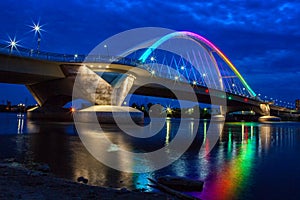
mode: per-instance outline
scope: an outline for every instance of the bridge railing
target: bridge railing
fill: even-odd
[[[88,55],[88,56],[80,54],[66,54],[54,53],[29,49],[22,47],[17,47],[12,48],[8,45],[0,43],[0,52],[1,54],[17,56],[21,57],[32,58],[42,60],[46,60],[60,62],[78,63],[89,62],[99,62],[120,64],[132,66],[138,66],[141,64],[138,60],[124,57],[113,56],[93,55]]]

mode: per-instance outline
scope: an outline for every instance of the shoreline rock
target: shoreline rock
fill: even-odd
[[[87,185],[56,177],[50,173],[34,170],[36,169],[28,169],[25,164],[18,163],[13,160],[10,162],[0,162],[0,199],[18,199],[29,200],[36,199],[40,200],[47,199],[60,199],[64,200],[71,199],[119,199],[148,200],[166,200],[177,199],[177,198],[161,193],[135,191],[131,191],[126,188],[111,188]]]

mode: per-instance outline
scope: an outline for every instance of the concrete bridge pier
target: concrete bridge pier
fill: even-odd
[[[73,121],[73,111],[70,109],[64,108],[60,106],[50,105],[45,105],[47,106],[37,107],[33,108],[27,111],[27,118],[34,120],[40,120],[59,121]]]
[[[59,79],[46,81],[34,84],[26,85],[26,86],[37,102],[38,102],[39,106],[32,109],[28,110],[27,117],[34,120],[44,120],[65,121],[71,121],[73,117],[72,118],[72,113],[70,109],[63,108],[64,105],[72,100],[72,88],[74,81],[71,77],[67,77]]]
[[[81,110],[78,110],[75,114],[75,121],[97,123],[96,118],[101,123],[115,123],[114,117],[118,117],[118,122],[127,119],[125,118],[131,117],[134,122],[138,123],[142,123],[144,118],[143,112],[133,108],[126,106],[122,106],[123,102],[133,85],[135,78],[135,76],[131,74],[125,74],[119,79],[114,82],[110,83],[107,82],[101,77],[90,69],[82,65],[79,70],[74,84],[73,97],[77,98],[86,99],[89,101],[94,103],[95,105],[89,107]]]
[[[264,116],[259,117],[259,121],[261,122],[272,121],[279,121],[282,119],[279,117],[275,116],[271,116],[271,112],[269,111],[271,111],[270,107],[268,103],[264,104],[262,104],[264,103],[260,104],[261,114]]]
[[[211,120],[214,121],[218,122],[223,121],[225,121],[226,113],[226,106],[224,106],[220,105],[219,107],[218,105],[218,108],[213,109],[211,115]]]
[[[108,83],[100,76],[87,67],[85,66],[80,66],[75,73],[68,75],[64,78],[48,81],[41,82],[36,84],[27,85],[27,87],[34,97],[40,106],[34,109],[28,110],[28,117],[32,119],[41,119],[63,121],[68,121],[73,120],[74,114],[80,113],[76,116],[83,116],[80,120],[87,122],[92,118],[89,117],[96,113],[98,120],[103,123],[113,123],[113,116],[125,117],[124,113],[129,112],[134,121],[139,123],[143,121],[143,113],[135,109],[124,106],[122,104],[133,84],[136,77],[130,74],[125,74],[115,83]],[[63,108],[64,104],[76,99],[84,99],[94,104],[93,106],[80,110],[75,111]]]

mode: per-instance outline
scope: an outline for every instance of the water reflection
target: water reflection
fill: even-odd
[[[260,138],[260,144],[259,148],[260,150],[264,150],[266,151],[270,148],[271,140],[271,132],[272,130],[270,124],[263,124],[259,126]]]
[[[249,180],[252,168],[253,163],[255,158],[256,141],[256,137],[254,131],[253,125],[242,123],[225,126],[225,131],[223,131],[220,137],[220,142],[216,151],[211,153],[216,155],[214,162],[212,161],[216,165],[211,165],[210,173],[205,177],[202,178],[209,181],[206,182],[205,188],[209,188],[209,190],[205,190],[201,193],[194,193],[195,196],[198,196],[204,199],[235,199],[240,188],[246,187]],[[249,132],[248,131],[250,128],[250,137],[248,137]],[[218,197],[215,195],[218,194]]]
[[[30,148],[29,150],[33,152],[34,157],[33,159],[38,162],[48,163],[55,174],[59,176],[74,180],[81,176],[87,177],[89,179],[89,183],[95,185],[102,185],[118,187],[121,181],[120,172],[114,170],[105,166],[99,162],[92,156],[89,153],[82,144],[78,137],[71,132],[70,135],[66,135],[66,131],[74,131],[74,124],[62,123],[56,123],[55,125],[46,123],[37,123],[29,122],[31,130],[38,130],[39,132],[31,135],[29,143],[30,143]],[[115,137],[114,140],[119,140],[120,137]],[[125,184],[131,184],[129,181]]]
[[[9,140],[5,139],[4,135],[0,136],[0,157],[15,156],[38,162],[48,163],[55,174],[59,176],[74,180],[81,176],[87,177],[90,184],[117,187],[127,187],[131,189],[145,189],[151,192],[147,178],[153,178],[167,174],[172,175],[186,176],[194,179],[205,180],[204,190],[200,193],[191,193],[203,199],[255,199],[252,195],[257,194],[257,186],[262,180],[270,182],[264,183],[268,186],[277,181],[271,178],[279,176],[281,171],[291,171],[297,184],[300,184],[299,165],[299,156],[300,128],[300,124],[284,123],[268,123],[264,124],[256,123],[227,123],[223,129],[219,124],[212,124],[208,121],[186,121],[185,129],[186,137],[191,137],[195,128],[195,123],[199,123],[196,137],[193,143],[186,153],[181,156],[179,160],[164,168],[150,173],[135,174],[120,172],[110,168],[97,161],[84,147],[77,135],[72,123],[31,122],[25,118],[17,118],[15,114],[11,119],[2,119],[7,122],[0,125],[1,132],[16,133]],[[116,127],[111,125],[105,126],[105,137],[117,146],[111,149],[118,153],[118,147],[130,151],[139,152],[152,151],[158,148],[169,144],[174,137],[179,126],[179,121],[168,119],[163,130],[156,136],[148,140],[135,139],[126,135]],[[137,167],[133,158],[120,158],[118,164],[133,168]],[[96,141],[91,139],[95,149],[102,149]],[[283,162],[290,155],[296,155],[291,162]],[[265,175],[271,170],[276,176]],[[208,128],[213,128],[214,134],[210,135]],[[215,137],[219,138],[216,145],[212,142]],[[104,136],[94,134],[93,137],[100,138]],[[283,185],[282,191],[290,190]],[[265,163],[272,163],[264,168]],[[278,162],[272,161],[278,157]],[[102,155],[109,156],[109,152]]]
[[[17,115],[18,127],[17,132],[18,134],[22,134],[23,133],[24,123],[24,114],[22,113],[18,114]]]
[[[170,119],[166,119],[166,134],[165,145],[168,145],[170,141],[171,127],[171,120]]]

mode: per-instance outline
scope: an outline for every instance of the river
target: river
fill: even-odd
[[[195,192],[189,194],[205,199],[300,199],[300,122],[284,122],[268,123],[246,122],[225,123],[223,130],[219,134],[216,144],[204,143],[211,146],[212,150],[205,156],[199,156],[201,144],[205,140],[210,121],[200,120],[202,121],[187,120],[188,127],[186,129],[187,138],[196,123],[199,123],[195,140],[189,149],[177,160],[168,166],[153,172],[145,173],[133,173],[121,172],[108,167],[95,159],[86,149],[79,138],[74,124],[70,122],[56,122],[32,121],[23,116],[12,113],[0,113],[0,159],[16,157],[19,161],[29,161],[47,163],[55,175],[76,181],[79,176],[83,176],[89,179],[89,184],[110,187],[126,187],[130,189],[143,189],[147,191],[153,191],[147,178],[153,178],[165,175],[173,175],[184,176],[205,181],[203,192]],[[179,126],[179,120],[173,119],[167,119],[164,128],[159,132],[158,136],[154,137],[144,144],[127,136],[114,125],[105,125],[104,130],[111,140],[121,145],[125,145],[137,151],[153,150],[153,145],[159,147],[167,144],[171,141]]]

